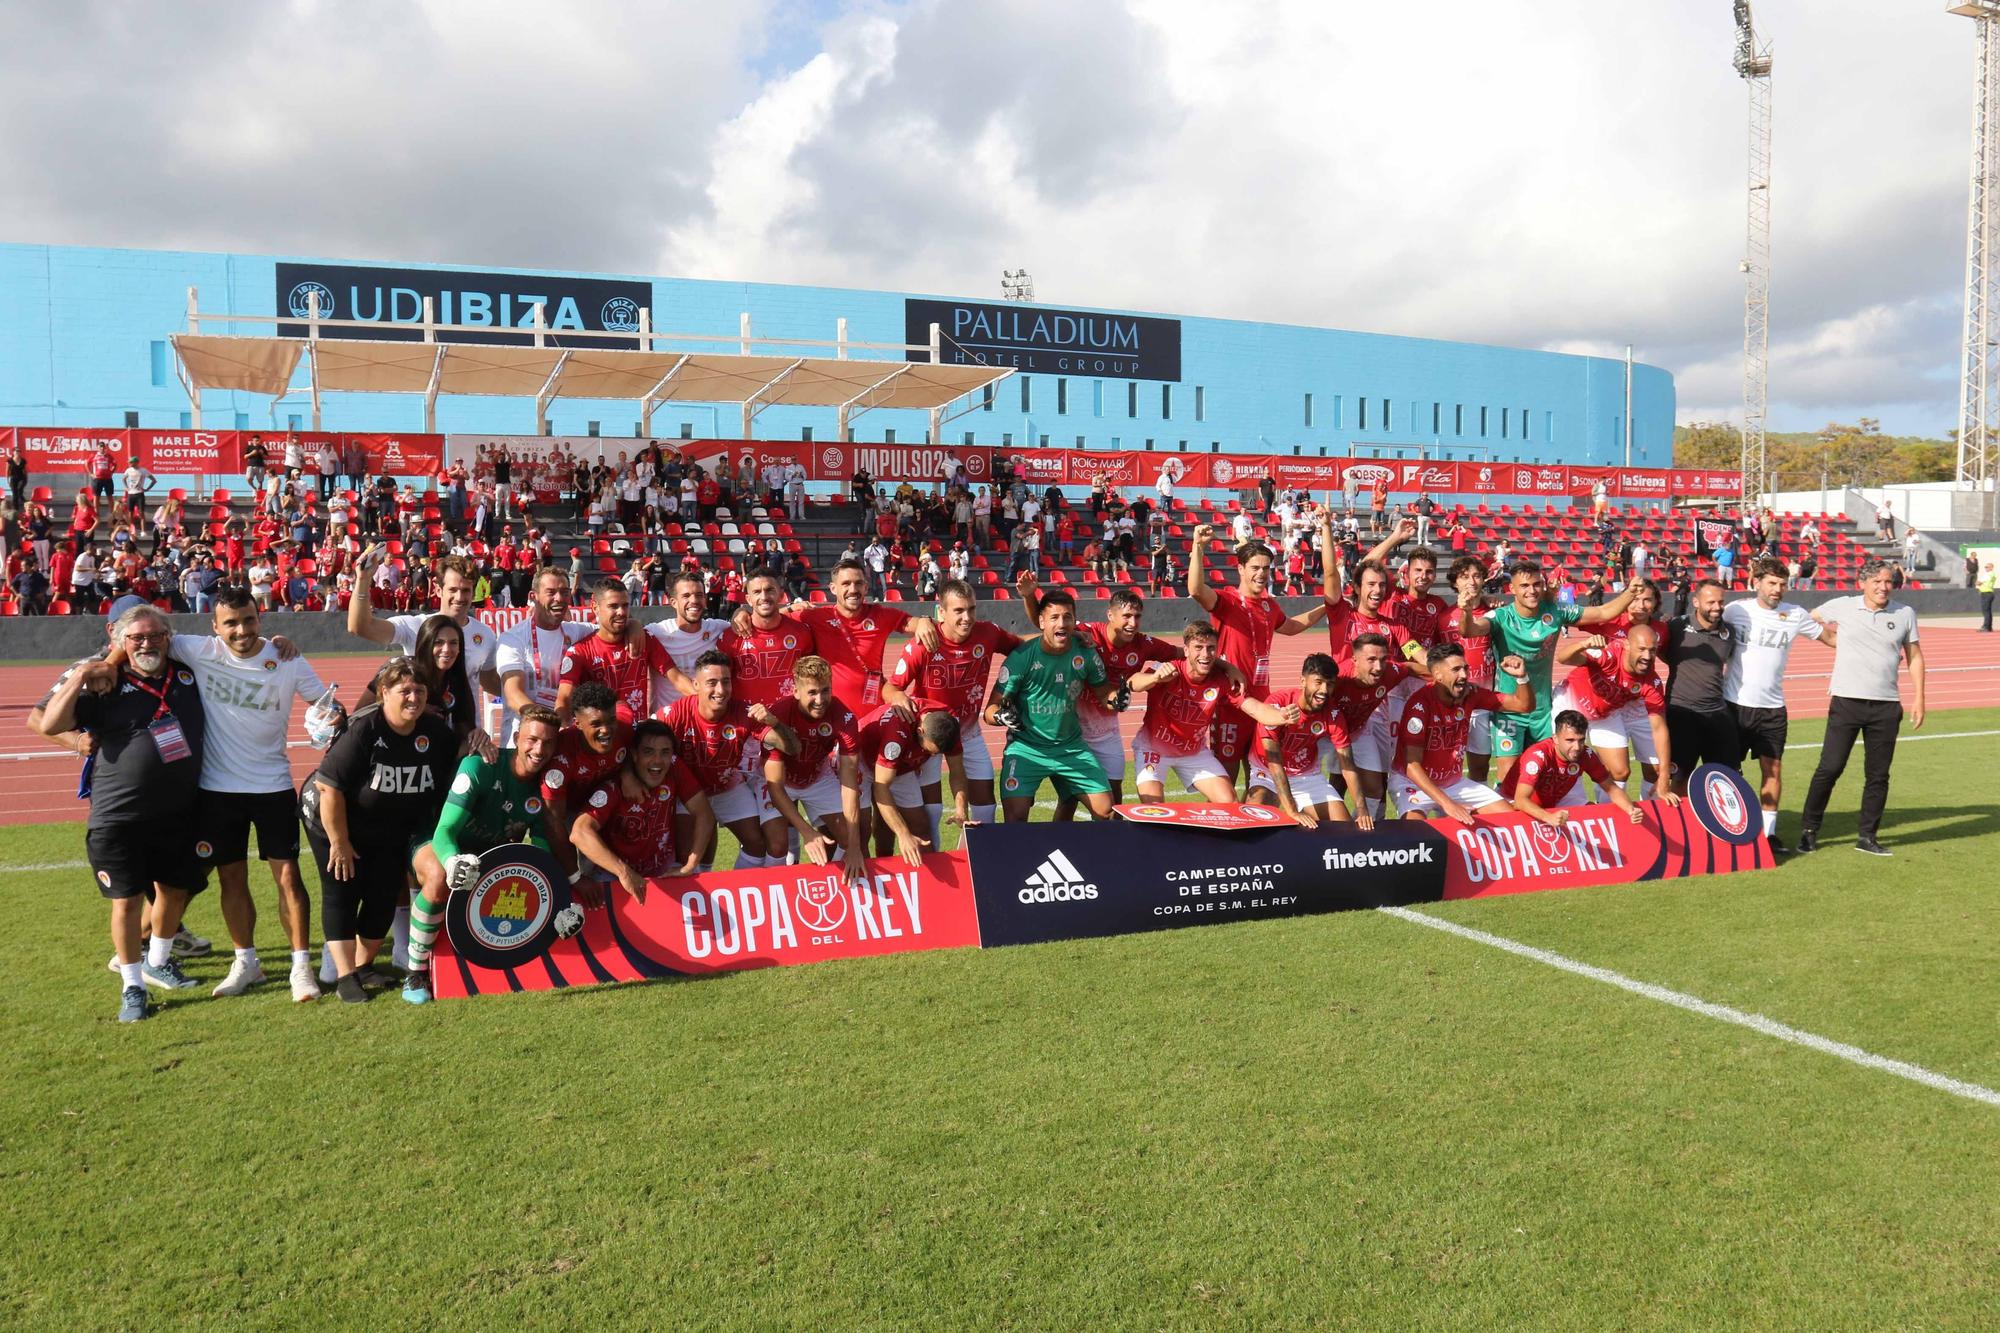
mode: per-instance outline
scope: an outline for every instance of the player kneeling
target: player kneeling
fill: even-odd
[[[862,725],[858,740],[858,759],[867,787],[866,803],[892,839],[896,851],[910,866],[920,865],[923,852],[933,846],[933,837],[941,838],[941,830],[932,830],[922,796],[919,774],[934,757],[942,756],[954,792],[955,813],[945,819],[964,825],[970,822],[958,719],[945,709],[926,709],[913,720],[906,711],[885,705]]]
[[[1082,734],[1077,701],[1088,692],[1110,713],[1122,710],[1126,692],[1110,681],[1099,653],[1075,634],[1075,606],[1072,594],[1058,588],[1042,594],[1037,609],[1038,636],[1008,654],[983,715],[987,723],[1007,728],[1000,796],[1006,822],[1027,822],[1043,780],[1051,781],[1059,797],[1084,801],[1094,818],[1109,819],[1112,808],[1109,779]]]
[[[1552,737],[1533,743],[1508,774],[1508,794],[1515,809],[1549,825],[1559,827],[1567,822],[1569,809],[1588,805],[1580,778],[1588,776],[1603,790],[1613,805],[1625,811],[1633,824],[1644,822],[1644,810],[1629,799],[1621,784],[1612,780],[1604,763],[1586,743],[1590,720],[1574,709],[1566,709],[1554,716]],[[1663,798],[1671,804],[1679,798],[1666,794]]]
[[[676,760],[673,729],[658,719],[646,719],[633,727],[626,764],[581,800],[581,808],[568,829],[570,841],[582,858],[581,868],[592,885],[588,894],[580,883],[579,898],[599,896],[599,887],[615,880],[638,902],[645,902],[648,879],[695,874],[702,850],[715,830],[715,818],[707,795],[689,771]],[[676,844],[676,804],[692,816],[693,824],[685,858]]]
[[[1146,715],[1134,740],[1137,795],[1144,801],[1160,801],[1165,797],[1164,778],[1170,773],[1209,802],[1233,802],[1237,795],[1228,769],[1210,747],[1216,712],[1232,706],[1261,726],[1288,726],[1298,721],[1302,711],[1295,702],[1279,706],[1245,695],[1245,676],[1219,657],[1219,634],[1210,623],[1190,622],[1182,632],[1185,660],[1157,663],[1151,672],[1142,672],[1128,683],[1131,693],[1147,693]]]
[[[773,705],[772,716],[792,730],[800,746],[795,756],[768,751],[762,767],[772,806],[798,834],[801,853],[807,863],[824,866],[835,849],[843,853],[848,878],[856,879],[866,876],[862,831],[859,762],[859,726],[853,710],[833,695],[831,664],[816,655],[798,659],[792,673],[792,694]]]
[[[1432,682],[1409,696],[1398,729],[1403,763],[1390,777],[1398,810],[1404,818],[1423,818],[1435,810],[1462,824],[1473,823],[1473,813],[1507,809],[1508,803],[1498,792],[1467,777],[1463,769],[1472,716],[1479,709],[1510,713],[1529,713],[1537,703],[1520,658],[1511,654],[1501,660],[1499,669],[1517,679],[1515,691],[1507,696],[1470,683],[1462,646],[1455,642],[1434,646],[1427,655]]]
[[[1274,727],[1258,724],[1249,765],[1249,801],[1258,804],[1275,804],[1303,827],[1316,828],[1321,821],[1348,822],[1353,818],[1325,770],[1329,756],[1340,766],[1347,789],[1359,792],[1359,779],[1346,726],[1337,707],[1333,687],[1339,678],[1337,665],[1329,655],[1315,653],[1304,659],[1299,688],[1272,692],[1266,701],[1272,707],[1296,706],[1301,713],[1297,722]],[[1364,831],[1372,830],[1375,822],[1364,806],[1357,825]]]

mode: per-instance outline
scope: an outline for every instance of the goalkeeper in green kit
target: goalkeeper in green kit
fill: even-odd
[[[1495,660],[1516,654],[1524,664],[1534,698],[1534,708],[1522,714],[1492,715],[1491,724],[1495,790],[1506,791],[1509,771],[1532,743],[1553,737],[1552,703],[1554,654],[1565,627],[1600,624],[1622,617],[1635,595],[1637,582],[1629,582],[1618,596],[1598,606],[1578,606],[1549,600],[1546,577],[1537,562],[1524,560],[1513,565],[1508,586],[1513,600],[1494,609],[1486,619],[1475,619],[1481,598],[1476,586],[1461,586],[1456,627],[1460,637],[1490,637]]]
[[[1096,650],[1075,634],[1075,601],[1068,591],[1054,588],[1042,594],[1035,614],[1040,635],[1013,650],[1005,659],[984,713],[984,720],[1008,730],[999,786],[1004,821],[1027,822],[1043,779],[1053,781],[1058,797],[1082,800],[1096,819],[1108,819],[1112,811],[1110,784],[1101,764],[1083,739],[1075,701],[1087,690],[1110,712],[1120,711],[1129,697],[1125,685],[1112,683]]]

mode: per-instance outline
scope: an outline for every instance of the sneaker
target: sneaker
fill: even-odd
[[[171,947],[173,956],[177,958],[204,957],[212,954],[212,943],[209,939],[198,936],[183,926],[175,936]]]
[[[1766,836],[1771,852],[1777,856],[1787,855],[1790,850],[1779,835],[1774,832]]]
[[[1879,857],[1891,857],[1893,853],[1873,838],[1867,837],[1859,837],[1855,844],[1855,850]]]
[[[364,987],[372,992],[399,987],[408,973],[404,969],[394,969],[389,965],[378,961],[357,969],[357,973]]]
[[[170,958],[166,964],[156,967],[149,962],[143,965],[142,974],[146,983],[160,989],[169,990],[192,988],[198,984],[194,979],[187,976],[176,959]]]
[[[290,969],[290,983],[293,1002],[308,1002],[320,998],[322,991],[310,961],[295,962]]]
[[[226,978],[213,989],[212,997],[240,996],[252,986],[263,983],[267,978],[259,963],[247,963],[239,958],[233,960]]]
[[[1809,853],[1818,849],[1818,839],[1815,831],[1807,830],[1800,834],[1795,850],[1799,854]]]
[[[404,980],[401,993],[402,999],[407,1003],[420,1005],[429,1003],[432,999],[430,971],[428,967],[412,968]]]
[[[118,1020],[122,1023],[136,1022],[148,1018],[152,1012],[143,986],[131,985],[123,988]]]
[[[362,983],[359,972],[352,972],[341,977],[336,984],[335,992],[344,1003],[356,1004],[367,1002],[371,997],[370,992]]]
[[[115,953],[111,955],[107,964],[107,970],[115,974],[120,972],[120,961]],[[143,958],[144,954],[142,948],[141,957]]]

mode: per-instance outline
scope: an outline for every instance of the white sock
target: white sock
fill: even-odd
[[[993,804],[978,805],[974,804],[969,807],[970,816],[976,822],[983,824],[989,824],[993,822],[996,808]]]
[[[319,979],[329,985],[334,984],[338,979],[338,968],[330,953],[323,944],[321,952],[321,959],[319,971]]]
[[[937,843],[941,834],[941,816],[943,807],[941,803],[926,803],[925,808],[930,827],[923,835],[933,840],[933,850],[939,850]]]
[[[235,960],[249,968],[255,968],[259,966],[259,958],[256,950],[253,946],[246,948],[238,948],[234,950]]]
[[[1776,831],[1778,816],[1777,811],[1763,811],[1762,816],[1762,825],[1764,834],[1768,837],[1774,835]]]
[[[146,960],[149,965],[156,968],[165,966],[171,959],[172,937],[154,937],[149,941]]]
[[[1372,818],[1381,818],[1384,802],[1383,798],[1364,798],[1363,803],[1367,813]]]
[[[119,969],[122,987],[143,986],[143,964],[139,962],[120,963]]]
[[[299,949],[291,951],[291,961],[294,967],[302,964],[309,965],[311,954],[309,949]]]
[[[766,863],[765,858],[761,856],[754,856],[746,852],[740,851],[734,867],[737,870],[760,868]]]
[[[392,935],[393,943],[392,960],[395,966],[408,971],[408,954],[411,924],[411,910],[407,905],[396,908],[392,923]]]

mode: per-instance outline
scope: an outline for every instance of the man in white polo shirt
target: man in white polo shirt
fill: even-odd
[[[1783,684],[1791,648],[1797,637],[1820,639],[1825,631],[1803,608],[1782,600],[1790,579],[1784,561],[1764,556],[1751,566],[1753,597],[1726,604],[1721,619],[1734,633],[1736,646],[1724,669],[1723,695],[1734,715],[1738,740],[1745,753],[1757,757],[1761,768],[1760,798],[1764,833],[1775,853],[1785,850],[1776,830],[1782,787],[1782,762],[1788,738],[1788,716]]]
[[[1825,739],[1802,813],[1801,853],[1814,850],[1828,801],[1859,735],[1865,743],[1865,778],[1859,813],[1856,849],[1879,857],[1891,854],[1876,837],[1887,796],[1898,727],[1904,713],[1898,698],[1898,670],[1903,661],[1909,664],[1914,693],[1909,715],[1913,731],[1921,727],[1925,714],[1925,673],[1914,608],[1890,600],[1893,567],[1887,561],[1873,560],[1860,570],[1861,595],[1830,600],[1812,613],[1835,652]]]
[[[499,743],[504,748],[512,745],[520,709],[532,704],[555,708],[564,658],[569,645],[596,632],[593,624],[568,619],[572,591],[567,575],[558,568],[546,566],[534,572],[529,597],[529,615],[498,636],[495,659],[504,705]]]
[[[446,556],[440,563],[436,586],[439,611],[383,617],[373,616],[367,597],[358,589],[348,608],[348,632],[376,644],[391,645],[406,654],[414,651],[417,633],[433,614],[447,614],[462,628],[464,641],[461,661],[474,701],[480,700],[480,691],[497,696],[503,691],[494,663],[499,634],[471,612],[474,590],[480,576],[477,567],[465,556]],[[387,547],[372,546],[358,560],[358,572],[368,576],[387,562]]]

